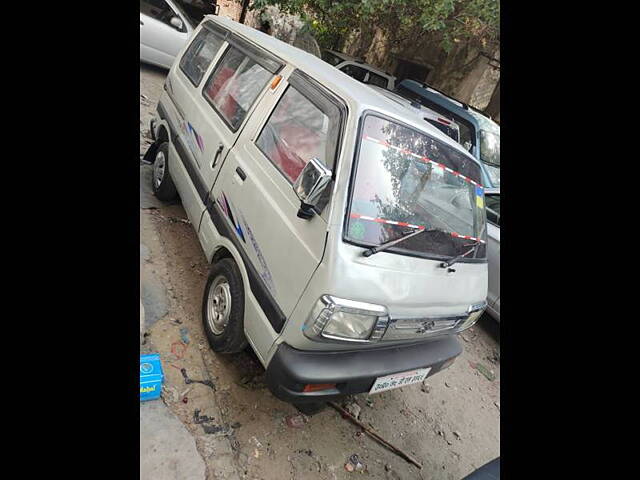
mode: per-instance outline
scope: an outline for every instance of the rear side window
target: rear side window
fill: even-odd
[[[356,66],[357,65],[348,64],[341,68],[340,70],[359,81],[363,82],[367,72],[368,71],[363,68]]]
[[[189,79],[196,88],[200,83],[204,74],[224,42],[221,38],[203,27],[193,40],[180,61],[180,68]]]
[[[171,27],[170,20],[175,16],[177,16],[166,2],[165,0],[140,0],[140,12]]]
[[[445,116],[453,115],[459,126],[458,142],[463,145],[466,150],[470,152],[475,144],[475,139],[474,130],[468,122],[437,104],[417,94],[401,85],[396,88],[396,92],[402,96],[410,100],[414,100],[420,103],[424,106]]]
[[[367,83],[378,86],[383,88],[387,88],[388,84],[388,82],[386,78],[380,75],[376,74],[372,72],[369,72],[369,78],[367,82]]]
[[[204,87],[203,95],[233,131],[237,130],[259,95],[273,75],[262,66],[234,46],[230,46],[221,60],[217,65]]]
[[[336,66],[337,65],[343,61],[343,59],[326,50],[323,50],[321,54],[324,61],[332,65],[332,66]]]
[[[291,183],[295,182],[305,165],[314,157],[330,169],[333,169],[337,146],[340,126],[340,113],[338,107],[315,96],[313,102],[308,96],[293,85],[290,85],[282,96],[256,142],[257,146]]]
[[[460,138],[459,142],[470,152],[475,144],[475,138],[473,129],[466,124],[462,121],[459,121],[460,133]]]
[[[444,124],[432,119],[427,119],[427,121],[448,136],[453,139],[457,142],[459,141],[459,137],[458,130],[450,126]]]
[[[491,222],[499,226],[500,226],[500,195],[489,195],[485,195],[487,219]]]

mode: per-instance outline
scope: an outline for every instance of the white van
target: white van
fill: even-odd
[[[374,393],[421,381],[449,366],[462,351],[456,334],[472,325],[484,310],[487,295],[486,218],[479,162],[446,135],[400,106],[314,56],[246,26],[222,17],[206,16],[172,66],[151,127],[155,141],[144,157],[154,163],[153,190],[162,201],[179,196],[211,266],[202,301],[203,325],[213,350],[224,353],[238,352],[250,345],[266,369],[267,384],[274,395],[309,412],[327,399],[364,392]]]

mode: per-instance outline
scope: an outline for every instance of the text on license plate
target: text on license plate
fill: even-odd
[[[416,383],[421,382],[425,379],[432,367],[428,367],[389,375],[377,378],[370,390],[369,394],[377,393],[399,387]]]

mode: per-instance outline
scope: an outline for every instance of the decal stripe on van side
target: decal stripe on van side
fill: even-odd
[[[265,315],[276,332],[280,333],[284,325],[286,318],[255,267],[251,262],[239,240],[238,236],[232,230],[216,202],[209,198],[207,186],[194,165],[189,159],[189,153],[178,136],[175,128],[162,105],[159,103],[157,109],[161,118],[166,120],[169,126],[171,139],[176,149],[177,153],[198,193],[217,231],[232,242],[241,256],[247,271],[251,291],[258,302]]]
[[[207,211],[218,232],[232,242],[240,254],[242,258],[248,274],[251,291],[255,297],[268,320],[276,332],[280,333],[287,318],[277,304],[257,270],[248,257],[243,247],[240,243],[239,237],[232,231],[228,223],[223,217],[219,205],[210,198],[207,204]]]
[[[157,109],[161,118],[166,120],[169,126],[170,132],[170,138],[177,152],[180,159],[188,173],[203,203],[205,205],[208,192],[205,181],[203,180],[196,167],[195,160],[192,160],[191,154],[178,135],[176,129],[161,103],[158,103]]]

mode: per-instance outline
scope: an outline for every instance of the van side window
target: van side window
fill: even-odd
[[[426,107],[444,116],[448,116],[452,113],[448,113],[446,109],[435,103],[415,93],[402,85],[400,85],[396,88],[396,92],[407,99],[416,101]],[[459,129],[459,143],[464,146],[467,143],[471,145],[468,149],[470,152],[472,146],[476,143],[473,129],[466,121],[454,115],[454,120],[458,123]]]
[[[363,82],[367,72],[365,69],[352,64],[348,64],[340,68],[340,70],[359,81]]]
[[[237,130],[243,121],[248,111],[273,75],[254,60],[232,45],[227,50],[224,56],[215,68],[204,87],[203,94],[208,101],[221,116],[233,131]]]
[[[256,144],[262,152],[280,171],[291,183],[295,182],[305,165],[313,158],[317,158],[331,170],[333,167],[337,145],[336,132],[338,128],[339,114],[337,107],[330,105],[322,105],[322,109],[313,103],[297,89],[290,84],[279,101],[268,121],[257,139]]]
[[[500,227],[500,199],[499,195],[485,195],[486,203],[486,213],[488,221]]]
[[[210,64],[224,42],[222,39],[205,28],[203,28],[195,37],[184,54],[179,64],[180,68],[189,79],[193,85],[197,87]]]
[[[458,131],[451,127],[432,119],[426,119],[428,123],[432,124],[434,126],[439,130],[457,142],[459,142]]]
[[[387,79],[373,72],[369,71],[369,77],[366,83],[378,86],[383,88],[387,88],[388,84],[388,83]]]
[[[170,22],[171,18],[177,16],[175,13],[165,0],[140,0],[140,13],[144,14],[169,26],[171,26]]]

